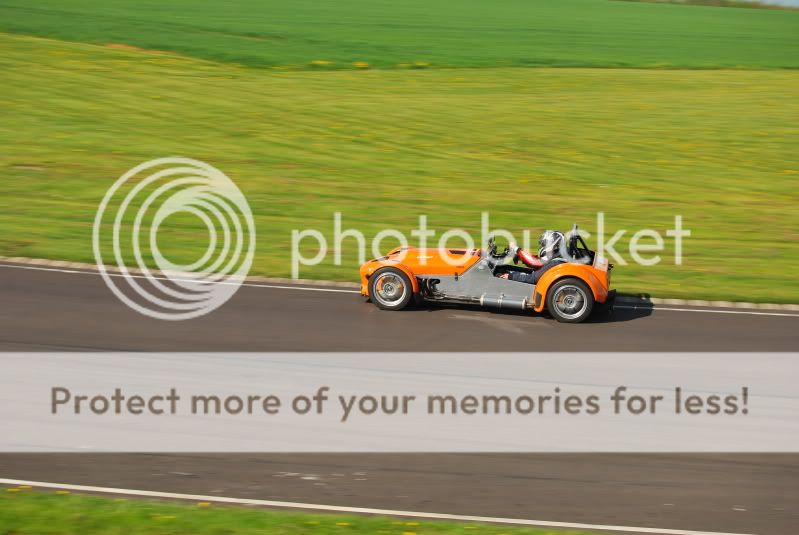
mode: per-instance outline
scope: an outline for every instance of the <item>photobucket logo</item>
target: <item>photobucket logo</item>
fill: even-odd
[[[99,270],[106,284],[118,298],[131,308],[144,315],[163,320],[185,320],[205,315],[222,305],[235,294],[251,267],[255,246],[255,229],[251,210],[241,191],[225,174],[207,163],[187,158],[170,157],[151,160],[134,167],[119,178],[107,192],[97,211],[93,228],[93,252]],[[182,226],[194,217],[207,229],[208,245],[198,259],[188,264],[175,263],[166,257],[159,246],[159,236],[165,240],[178,238]],[[107,265],[115,265],[120,273],[109,273]],[[151,271],[148,264],[157,266],[158,273]],[[109,241],[113,253],[108,255]],[[135,265],[133,273],[127,264]],[[173,224],[165,223],[171,217]]]
[[[417,227],[410,230],[411,240],[399,229],[384,229],[375,234],[369,247],[365,233],[353,228],[343,229],[342,213],[336,211],[333,215],[332,236],[333,263],[338,266],[343,264],[344,241],[355,242],[358,263],[362,265],[370,254],[372,258],[382,257],[387,249],[384,242],[391,242],[393,252],[392,259],[400,263],[410,252],[409,245],[413,244],[423,251],[429,246],[436,249],[435,259],[454,267],[461,266],[463,250],[486,247],[490,236],[534,254],[539,251],[538,233],[534,236],[529,229],[523,229],[519,240],[510,230],[491,227],[489,212],[481,212],[480,229],[477,238],[462,228],[449,229],[440,234],[427,226],[427,215],[419,215]],[[662,231],[649,228],[642,228],[628,234],[628,229],[617,229],[609,238],[606,229],[605,213],[599,211],[596,215],[596,235],[579,228],[574,234],[584,240],[575,247],[586,245],[585,240],[596,239],[590,248],[599,256],[621,266],[628,265],[627,257],[633,263],[644,266],[653,266],[663,262],[668,240],[673,248],[673,263],[678,266],[683,264],[683,240],[691,235],[691,230],[684,228],[682,215],[674,215],[672,228]],[[317,229],[293,229],[291,236],[291,277],[298,280],[301,266],[314,266],[326,261],[330,247],[325,233]],[[574,231],[562,228],[565,241],[559,242],[556,257],[579,263],[587,262],[589,257],[567,247],[567,240],[570,244]],[[414,258],[423,267],[433,256],[427,251]],[[308,246],[302,247],[304,239],[316,243],[309,248],[316,253],[308,256]],[[453,248],[451,241],[458,243]]]

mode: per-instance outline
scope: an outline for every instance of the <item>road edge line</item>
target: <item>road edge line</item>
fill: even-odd
[[[758,303],[734,301],[700,300],[688,300],[684,299],[651,297],[643,295],[639,297],[627,296],[618,296],[616,303],[633,304],[642,306],[651,305],[688,306],[714,308],[727,308],[753,310],[773,310],[799,312],[799,304]],[[0,262],[45,267],[64,270],[69,269],[99,272],[96,264],[58,260],[53,260],[23,257],[12,257],[0,256]],[[296,279],[276,277],[248,276],[244,282],[251,283],[283,284],[360,289],[360,284],[352,282],[309,279]],[[117,266],[104,266],[109,273],[121,273]],[[141,275],[143,271],[133,268],[128,268],[130,273]]]
[[[607,525],[534,520],[439,513],[419,512],[372,508],[315,504],[294,502],[213,496],[92,486],[43,482],[0,478],[0,484],[7,485],[25,485],[25,486],[97,493],[193,501],[296,509],[402,517],[421,518],[497,524],[509,524],[539,527],[550,527],[574,529],[588,529],[608,531],[670,535],[749,535],[751,534],[715,532],[675,529]]]

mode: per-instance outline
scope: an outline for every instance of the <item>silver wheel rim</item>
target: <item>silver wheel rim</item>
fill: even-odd
[[[398,274],[391,272],[386,272],[378,275],[373,287],[375,291],[374,298],[383,305],[389,307],[395,307],[399,305],[407,294],[407,287],[402,278]]]
[[[553,297],[553,303],[559,315],[567,319],[574,319],[579,317],[584,313],[588,306],[588,297],[582,289],[576,286],[570,285],[564,285],[557,289]]]

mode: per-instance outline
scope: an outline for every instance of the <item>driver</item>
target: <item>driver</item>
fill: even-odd
[[[533,284],[537,283],[546,271],[559,264],[566,262],[562,254],[565,250],[565,235],[559,231],[546,230],[540,237],[538,255],[534,256],[525,251],[514,244],[510,244],[510,253],[517,257],[526,265],[534,270],[530,273],[519,271],[512,271],[501,274],[500,278]]]

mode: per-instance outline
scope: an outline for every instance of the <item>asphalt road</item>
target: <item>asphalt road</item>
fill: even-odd
[[[173,322],[151,319],[128,308],[115,297],[96,273],[66,273],[0,265],[0,351],[95,350],[189,351],[467,351],[496,350],[525,351],[795,351],[799,345],[799,313],[771,315],[752,314],[691,307],[617,308],[613,315],[598,314],[588,323],[570,326],[533,313],[496,311],[471,307],[427,307],[398,311],[381,311],[352,290],[316,287],[309,289],[288,285],[256,285],[242,287],[230,301],[210,314],[194,320]]]
[[[0,477],[53,482],[273,500],[555,521],[769,535],[795,535],[799,524],[799,463],[795,455],[472,455],[406,454],[200,455],[42,454],[12,455],[0,455]]]
[[[561,521],[771,535],[795,535],[799,523],[799,455],[513,455],[349,454],[326,455],[0,454],[0,477],[54,482],[382,508]],[[465,307],[425,308],[400,312],[381,312],[354,293],[259,286],[244,286],[229,303],[210,315],[187,322],[162,322],[139,315],[118,302],[95,273],[71,273],[0,266],[0,351],[102,350],[221,351],[444,350],[451,351],[510,350],[705,351],[795,351],[799,340],[799,315],[764,315],[650,308],[623,309],[581,325],[564,325],[536,315],[502,313]]]

